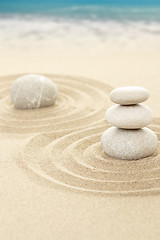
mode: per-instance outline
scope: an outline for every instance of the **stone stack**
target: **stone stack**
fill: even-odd
[[[128,87],[124,87],[118,88],[112,91],[110,95],[111,102],[117,103],[108,109],[106,113],[106,120],[114,126],[105,131],[102,136],[101,140],[104,151],[110,156],[114,158],[131,160],[135,159],[140,159],[152,155],[155,151],[157,147],[158,141],[157,137],[154,132],[145,127],[152,121],[152,112],[150,108],[140,103],[146,101],[149,97],[149,92],[145,88],[139,87]]]

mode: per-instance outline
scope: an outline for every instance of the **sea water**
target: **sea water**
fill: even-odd
[[[46,44],[46,40],[54,47],[58,46],[63,48],[67,48],[69,44],[79,49],[80,47],[87,48],[92,47],[91,52],[94,48],[94,44],[100,48],[107,48],[109,52],[111,44],[115,47],[130,47],[137,44],[140,49],[143,49],[145,45],[147,49],[154,48],[156,52],[160,50],[160,5],[158,0],[148,1],[147,0],[133,1],[118,0],[112,1],[88,1],[69,0],[63,1],[45,0],[27,0],[29,1],[19,0],[0,0],[0,42],[1,46],[8,44],[13,44],[15,42],[20,45],[31,42],[34,43],[41,43],[41,45]]]

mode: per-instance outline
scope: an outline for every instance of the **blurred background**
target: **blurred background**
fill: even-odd
[[[148,88],[154,96],[154,101],[159,101],[159,95],[160,63],[160,0],[111,0],[57,0],[0,0],[0,76],[21,73],[48,73],[83,76],[90,77],[105,81],[116,87],[123,85],[142,85]]]

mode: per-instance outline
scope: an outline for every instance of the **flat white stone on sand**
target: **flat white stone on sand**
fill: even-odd
[[[133,86],[129,86],[127,87],[122,87],[114,89],[110,94],[110,98],[112,102],[123,105],[130,105],[140,103],[145,101],[149,98],[149,94],[148,90],[142,87]]]
[[[50,106],[54,104],[57,96],[57,88],[55,84],[48,78],[44,76],[32,74],[28,75],[25,75],[18,78],[12,85],[10,94],[12,103],[13,103],[15,108],[20,109],[35,109]]]
[[[146,126],[152,121],[153,115],[152,117],[152,112],[150,108],[143,104],[129,105],[130,106],[118,105],[120,104],[110,107],[106,112],[106,120],[111,124],[114,126],[119,127],[117,128],[134,129],[141,128]]]
[[[156,149],[158,144],[158,140],[157,137],[154,132],[147,128],[138,129],[136,130],[132,130],[120,129],[115,127],[111,127],[102,134],[101,140],[102,146],[105,152],[110,156],[114,158],[121,159],[134,160],[139,159],[150,156],[154,153]]]

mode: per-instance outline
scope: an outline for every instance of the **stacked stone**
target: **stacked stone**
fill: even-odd
[[[158,141],[157,137],[154,132],[145,127],[152,121],[152,112],[149,107],[141,103],[145,101],[149,98],[149,92],[145,88],[139,87],[128,87],[124,87],[118,88],[112,91],[110,95],[111,102],[117,103],[108,109],[106,113],[106,120],[114,126],[105,131],[102,136],[101,140],[104,151],[110,156],[114,158],[131,160],[135,159],[140,159],[152,155],[155,151],[157,147]]]

